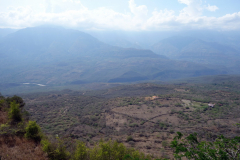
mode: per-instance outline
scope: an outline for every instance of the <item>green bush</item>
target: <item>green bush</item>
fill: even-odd
[[[40,141],[42,136],[41,135],[41,130],[40,128],[35,121],[29,121],[26,128],[25,129],[26,132],[25,135],[26,138],[34,139],[35,140]]]
[[[58,138],[57,137],[57,142],[53,143],[52,143],[47,139],[42,139],[42,141],[41,142],[43,151],[47,153],[49,158],[49,159],[54,160],[66,160],[70,158],[70,153],[67,151],[66,150],[65,146],[62,141]]]
[[[225,138],[224,136],[220,136],[213,142],[203,141],[199,141],[199,140],[196,133],[188,135],[187,137],[183,138],[183,134],[177,131],[177,135],[171,143],[171,147],[174,149],[174,157],[177,159],[183,159],[181,158],[190,159],[195,159],[214,160],[212,159],[217,160],[217,159],[222,160],[233,160],[240,159],[240,152],[239,154],[240,146],[240,137],[230,138]]]
[[[87,159],[88,153],[88,149],[83,142],[78,142],[77,147],[75,152],[74,157],[76,160],[83,160]]]
[[[122,143],[117,143],[119,142],[108,140],[110,141],[106,142],[100,141],[98,145],[96,145],[92,150],[91,148],[89,152],[90,156],[89,155],[90,160],[120,160],[124,159],[125,155],[128,155],[128,153],[131,157],[140,159],[151,158],[147,156],[146,156],[142,153],[140,153],[140,152],[130,148],[126,148]]]
[[[1,124],[0,127],[0,133],[3,134],[4,132],[4,134],[9,132],[9,130],[10,126],[7,124]]]
[[[112,141],[110,140],[106,142],[102,141],[101,141],[92,148],[87,148],[83,142],[78,142],[78,144],[74,155],[74,159],[77,160],[115,160],[132,159],[136,160],[147,159],[153,159],[149,156],[146,156],[146,155],[134,149],[125,147],[122,143],[118,143],[117,141]]]
[[[20,108],[18,107],[21,105],[18,104],[14,101],[10,103],[10,109],[8,113],[9,120],[10,119],[13,121],[17,122],[22,121],[22,117]]]
[[[79,160],[121,160],[126,159],[126,160],[130,159],[137,160],[152,160],[153,158],[149,155],[147,155],[132,148],[128,148],[123,144],[116,141],[112,141],[110,140],[106,142],[101,140],[101,141],[94,146],[95,147],[89,148],[87,147],[84,142],[77,142],[76,150],[72,156],[70,154],[66,149],[64,143],[63,145],[63,141],[58,138],[57,137],[57,142],[52,143],[47,139],[42,139],[41,143],[43,151],[47,153],[50,160],[64,160],[68,159]]]
[[[5,101],[4,99],[0,99],[0,107],[2,107],[2,106]]]
[[[22,98],[18,96],[14,95],[14,96],[10,98],[9,96],[6,100],[8,103],[8,104],[12,104],[10,103],[15,101],[18,105],[19,103],[19,107],[21,108],[24,107],[25,104]]]
[[[184,106],[180,103],[176,103],[175,106],[178,107],[182,107]]]
[[[128,136],[127,138],[127,142],[132,141],[134,141],[134,138],[132,136]]]

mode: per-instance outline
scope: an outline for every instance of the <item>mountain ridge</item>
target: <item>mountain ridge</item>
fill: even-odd
[[[208,75],[227,74],[230,72],[223,65],[222,67],[211,65],[201,64],[192,62],[172,60],[163,55],[157,54],[150,50],[145,49],[123,48],[109,45],[102,42],[90,35],[86,33],[75,30],[67,29],[60,27],[34,27],[19,30],[4,37],[0,43],[0,75],[1,73],[0,81],[1,87],[5,84],[16,84],[21,85],[24,83],[33,83],[45,85],[61,85],[72,84],[93,83],[122,82],[122,83],[143,81],[148,80],[161,80],[166,81],[174,79],[201,76],[206,73]],[[132,77],[131,72],[141,74]]]
[[[215,42],[207,42],[203,40],[191,37],[178,36],[174,36],[160,41],[152,46],[152,49],[155,53],[164,55],[170,58],[177,60],[184,60],[198,63],[207,64],[222,65],[227,67],[231,67],[234,62],[240,59],[240,51],[237,50],[227,45],[225,45]]]

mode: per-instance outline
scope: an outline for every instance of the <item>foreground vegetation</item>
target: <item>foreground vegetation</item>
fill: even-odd
[[[199,141],[195,132],[195,134],[191,134],[185,138],[184,139],[182,133],[178,132],[176,133],[178,134],[171,143],[171,147],[174,148],[174,156],[176,159],[180,159],[184,157],[188,159],[203,160],[235,160],[240,158],[240,137],[235,137],[231,139],[225,137],[221,135],[212,142],[206,141]]]

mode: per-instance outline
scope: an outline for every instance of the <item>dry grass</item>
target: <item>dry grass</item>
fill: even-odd
[[[42,151],[40,144],[36,144],[34,141],[28,140],[22,137],[12,136],[1,136],[0,139],[0,155],[1,159],[8,160],[47,160],[46,154]]]
[[[3,160],[46,160],[48,159],[46,154],[43,152],[40,144],[36,144],[34,141],[30,140],[27,139],[21,136],[11,135],[1,135],[0,138],[0,159]],[[8,121],[8,117],[7,112],[5,112],[2,110],[0,110],[0,124],[6,124]]]
[[[0,124],[3,124],[7,123],[7,119],[8,117],[7,112],[0,111]]]

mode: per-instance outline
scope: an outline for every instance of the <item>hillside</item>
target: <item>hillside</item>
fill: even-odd
[[[28,113],[22,108],[24,104],[21,98],[16,96],[10,98],[5,98],[0,95],[0,155],[1,159],[8,160],[17,160],[15,159],[22,160],[28,159],[39,160],[46,160],[48,159],[46,153],[43,152],[42,147],[39,142],[36,141],[32,139],[29,139],[24,136],[26,132],[25,127],[27,126],[28,122],[28,116],[24,113]],[[16,107],[14,112],[12,107],[17,104],[13,102],[17,101],[19,104],[20,109],[21,107],[21,112],[22,113],[18,113]],[[21,114],[21,120],[17,119],[16,115],[20,115]]]
[[[0,96],[0,156],[4,159],[80,159],[93,159],[100,156],[104,159],[115,159],[120,156],[122,160],[128,154],[136,158],[152,160],[158,157],[172,159],[177,150],[174,137],[178,136],[180,132],[184,135],[195,136],[201,142],[194,145],[200,145],[203,143],[213,142],[217,152],[221,138],[219,140],[219,134],[225,137],[226,144],[231,143],[230,149],[238,150],[234,146],[238,147],[239,122],[240,88],[240,76],[208,76],[200,78],[194,78],[180,82],[164,84],[155,84],[149,83],[126,85],[95,91],[76,91],[66,90],[55,92],[34,93],[21,95],[23,99],[19,96],[7,97]],[[41,128],[39,128],[35,121],[28,121],[28,119],[37,121]],[[189,146],[188,141],[180,140]],[[208,150],[201,151],[210,154]],[[108,154],[105,153],[107,147]],[[221,156],[218,152],[216,156]]]
[[[210,141],[214,140],[219,135],[223,135],[229,137],[234,137],[238,135],[239,129],[235,124],[239,123],[239,107],[240,103],[239,94],[239,77],[223,76],[205,77],[198,79],[198,84],[181,82],[173,84],[154,84],[148,83],[120,86],[108,89],[95,91],[78,91],[64,90],[60,92],[43,93],[39,93],[23,96],[27,104],[26,108],[32,114],[31,118],[37,121],[45,132],[49,134],[57,134],[78,139],[86,143],[90,146],[94,146],[94,143],[102,139],[109,139],[116,140],[123,143],[129,147],[133,147],[145,153],[151,154],[162,157],[171,157],[173,151],[169,145],[177,131],[187,134],[195,132],[203,139]],[[215,107],[209,107],[208,104],[215,104]]]
[[[0,40],[4,37],[8,35],[9,34],[13,33],[17,31],[16,29],[4,28],[0,28]]]
[[[29,159],[38,160],[48,160],[46,159],[55,160],[68,160],[77,159],[91,160],[100,159],[104,160],[121,159],[126,159],[125,157],[131,157],[139,159],[143,159],[154,160],[153,156],[142,153],[137,150],[132,148],[128,148],[121,143],[114,141],[110,140],[106,141],[101,140],[91,147],[84,143],[85,142],[77,141],[72,137],[67,138],[62,136],[60,138],[57,134],[54,136],[49,134],[46,136],[41,130],[41,129],[35,121],[28,121],[29,114],[24,108],[25,104],[21,97],[17,96],[9,97],[6,98],[0,95],[0,125],[0,158],[6,160],[25,160]]]

